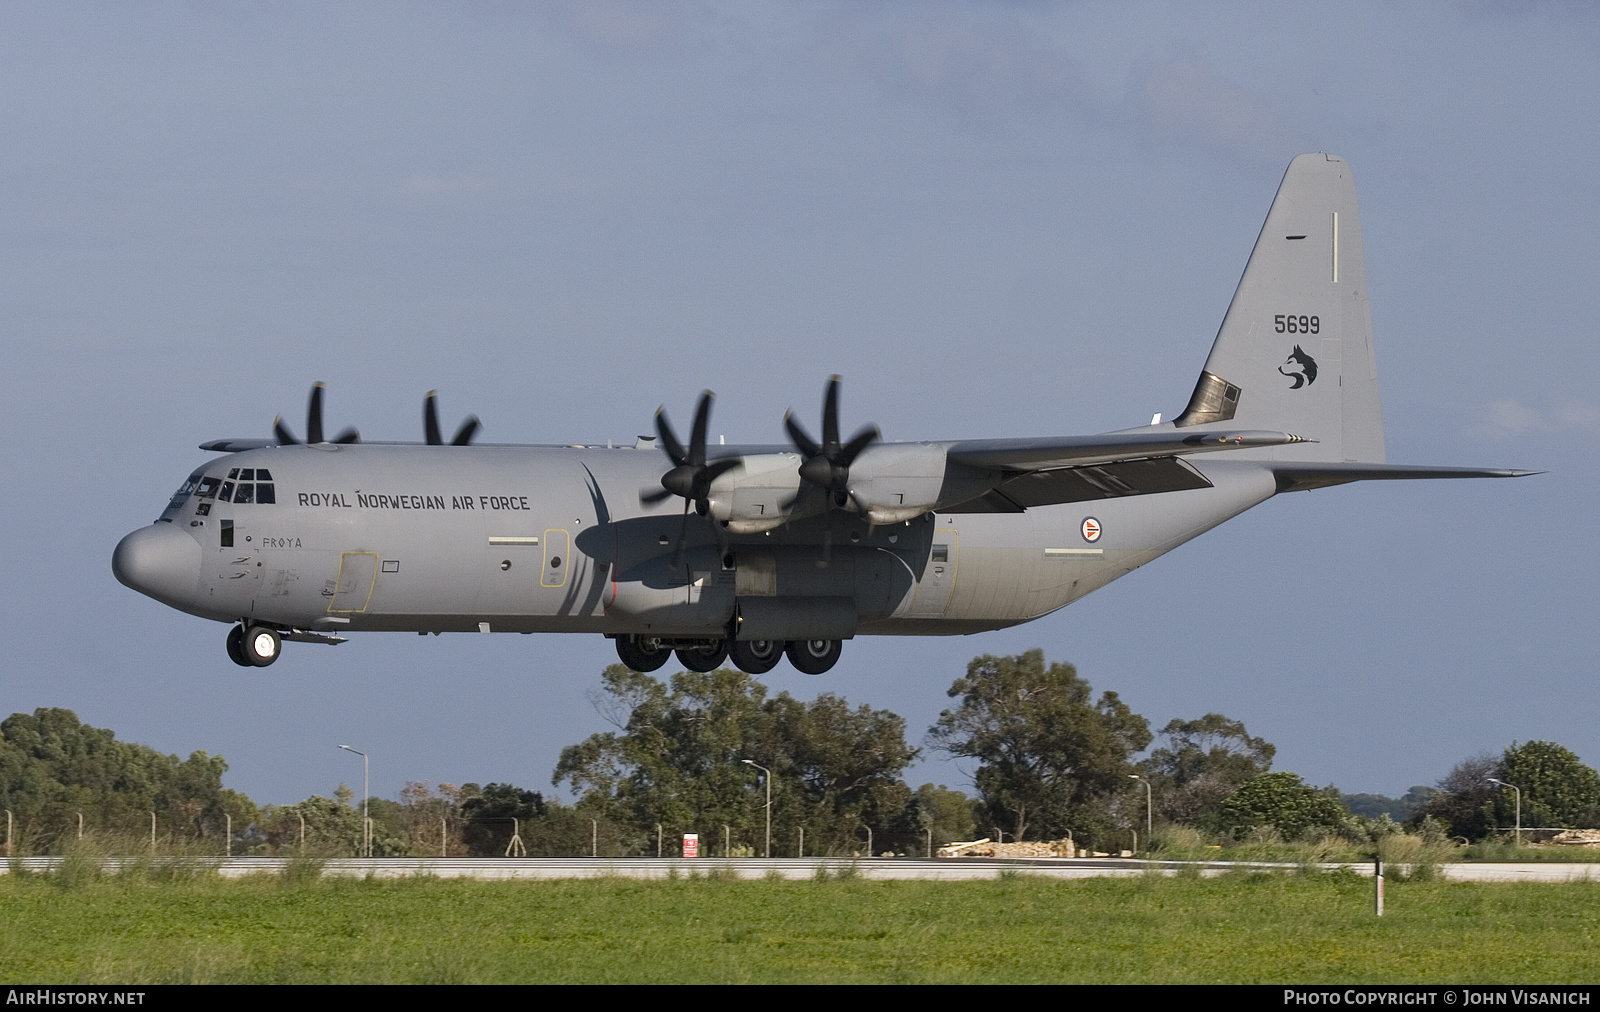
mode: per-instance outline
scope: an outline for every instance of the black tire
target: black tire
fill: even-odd
[[[619,658],[629,669],[643,673],[655,671],[665,665],[672,655],[670,650],[661,648],[657,645],[654,649],[646,648],[645,643],[656,644],[655,640],[647,640],[632,635],[616,637],[615,642]]]
[[[276,630],[265,626],[254,626],[245,631],[242,637],[241,652],[250,664],[259,667],[269,666],[277,660],[281,650],[281,638]]]
[[[748,674],[763,674],[773,669],[784,656],[785,645],[783,641],[759,640],[761,641],[735,641],[731,643],[729,653],[735,665],[742,671]]]
[[[230,629],[226,639],[226,648],[229,658],[236,664],[243,667],[250,667],[254,666],[244,653],[244,631],[242,625],[236,625]]]
[[[786,652],[792,666],[803,673],[814,675],[825,673],[836,664],[842,654],[842,641],[834,640],[802,640],[789,642]]]
[[[728,658],[728,646],[726,640],[718,640],[701,647],[677,649],[676,654],[680,663],[689,670],[697,672],[709,672],[715,670]]]

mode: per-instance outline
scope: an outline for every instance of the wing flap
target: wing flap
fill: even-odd
[[[984,496],[943,511],[953,513],[986,512],[1015,512],[1033,507],[1212,487],[1212,483],[1195,469],[1180,459],[1171,456],[1122,461],[1114,463],[1026,473],[1009,479]]]

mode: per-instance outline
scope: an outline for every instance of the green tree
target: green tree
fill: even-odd
[[[261,812],[266,842],[274,853],[326,857],[346,857],[359,855],[363,840],[362,811],[351,804],[355,793],[341,783],[332,798],[317,795],[292,805],[269,805]]]
[[[1495,824],[1494,805],[1498,788],[1489,782],[1489,777],[1499,777],[1500,760],[1489,754],[1481,754],[1459,761],[1438,784],[1438,791],[1427,797],[1422,809],[1423,816],[1445,823],[1450,834],[1471,840],[1483,839]]]
[[[748,759],[772,771],[774,854],[793,853],[799,830],[805,829],[807,854],[848,851],[865,839],[864,824],[880,831],[903,811],[909,792],[898,776],[917,753],[904,742],[904,722],[898,715],[864,706],[852,709],[843,699],[826,693],[808,704],[783,693],[769,700],[764,686],[743,673],[724,669],[708,673],[681,672],[666,683],[616,664],[605,670],[597,706],[617,728],[564,749],[552,778],[557,785],[568,781],[580,797],[575,809],[584,815],[631,828],[630,851],[654,854],[657,824],[669,842],[694,831],[715,853],[726,825],[731,843],[759,848],[765,834],[765,790]]]
[[[1114,797],[1127,791],[1132,755],[1146,748],[1151,740],[1148,723],[1107,690],[1094,702],[1090,685],[1067,663],[1045,664],[1042,649],[1010,657],[986,655],[974,659],[947,693],[962,700],[956,709],[943,711],[928,736],[934,749],[980,761],[974,779],[988,824],[1003,826],[1019,840],[1032,833],[1053,837],[1070,829],[1087,838],[1084,827],[1098,824],[1108,829],[1106,806]]]
[[[1240,785],[1270,770],[1276,748],[1264,739],[1249,735],[1243,723],[1213,712],[1196,720],[1171,720],[1160,732],[1167,744],[1152,751],[1139,765],[1152,784],[1157,809],[1163,818],[1176,822],[1192,824],[1213,819],[1225,801]]]
[[[1591,828],[1600,824],[1600,775],[1570,750],[1554,742],[1538,740],[1519,744],[1514,742],[1502,755],[1496,777],[1521,789],[1521,825],[1572,828]],[[1502,827],[1515,824],[1515,800],[1513,792],[1496,790],[1496,813],[1498,824]]]
[[[1327,792],[1304,784],[1299,776],[1285,770],[1263,774],[1249,780],[1224,802],[1221,814],[1223,825],[1239,834],[1255,827],[1273,827],[1286,839],[1294,839],[1313,831],[1333,832],[1338,830],[1348,813],[1338,800]]]
[[[196,751],[184,761],[142,745],[117,740],[113,731],[83,724],[71,710],[41,707],[30,714],[16,713],[0,722],[0,806],[12,810],[20,852],[50,848],[75,835],[79,812],[87,831],[148,840],[150,812],[156,812],[159,835],[183,846],[202,840],[201,849],[223,851],[222,834],[231,815],[236,836],[242,836],[257,817],[256,806],[246,796],[221,787],[227,765],[223,758]]]
[[[520,832],[522,823],[529,823],[546,814],[548,806],[540,793],[508,784],[490,783],[479,792],[464,799],[461,808],[461,815],[464,823],[463,840],[470,856],[501,856],[505,854],[514,831]]]

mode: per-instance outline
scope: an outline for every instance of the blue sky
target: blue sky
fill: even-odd
[[[446,425],[473,411],[491,441],[631,440],[661,403],[685,419],[702,387],[719,393],[714,427],[733,441],[779,441],[785,407],[813,418],[828,374],[844,374],[844,425],[876,421],[890,440],[1089,432],[1135,425],[1184,404],[1286,164],[1301,150],[1343,154],[1357,175],[1390,461],[1549,469],[1522,481],[1361,485],[1279,497],[1062,612],[1021,628],[961,639],[857,639],[829,675],[811,679],[782,666],[763,680],[801,696],[828,691],[903,714],[918,740],[972,656],[1041,647],[1153,721],[1222,711],[1278,745],[1279,766],[1350,791],[1404,792],[1472,753],[1545,737],[1600,762],[1596,713],[1596,363],[1600,17],[1586,4],[651,4],[0,4],[0,361],[7,376],[0,708],[60,707],[165,751],[224,753],[232,785],[262,802],[295,800],[360,776],[342,741],[372,753],[375,792],[395,796],[405,781],[509,781],[546,790],[559,748],[605,726],[586,698],[615,654],[600,637],[364,636],[334,650],[293,644],[272,669],[240,670],[223,656],[223,627],[174,613],[116,584],[108,564],[117,539],[155,516],[211,437],[265,434],[280,411],[299,429],[308,386],[326,380],[330,428],[356,423],[368,438],[419,438],[422,393],[438,387]],[[968,770],[931,758],[912,777],[965,787]]]

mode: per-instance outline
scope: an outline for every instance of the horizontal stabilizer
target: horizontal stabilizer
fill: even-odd
[[[1160,456],[1170,456],[1212,451],[1283,445],[1304,442],[1304,438],[1289,433],[1257,430],[1184,432],[1168,430],[1159,432],[1117,433],[1083,436],[964,440],[948,444],[947,456],[950,461],[974,467],[1024,471],[1035,471]]]
[[[1306,490],[1365,480],[1492,478],[1520,477],[1543,473],[1538,471],[1496,468],[1474,468],[1376,464],[1355,462],[1274,462],[1271,466],[1280,492]]]

